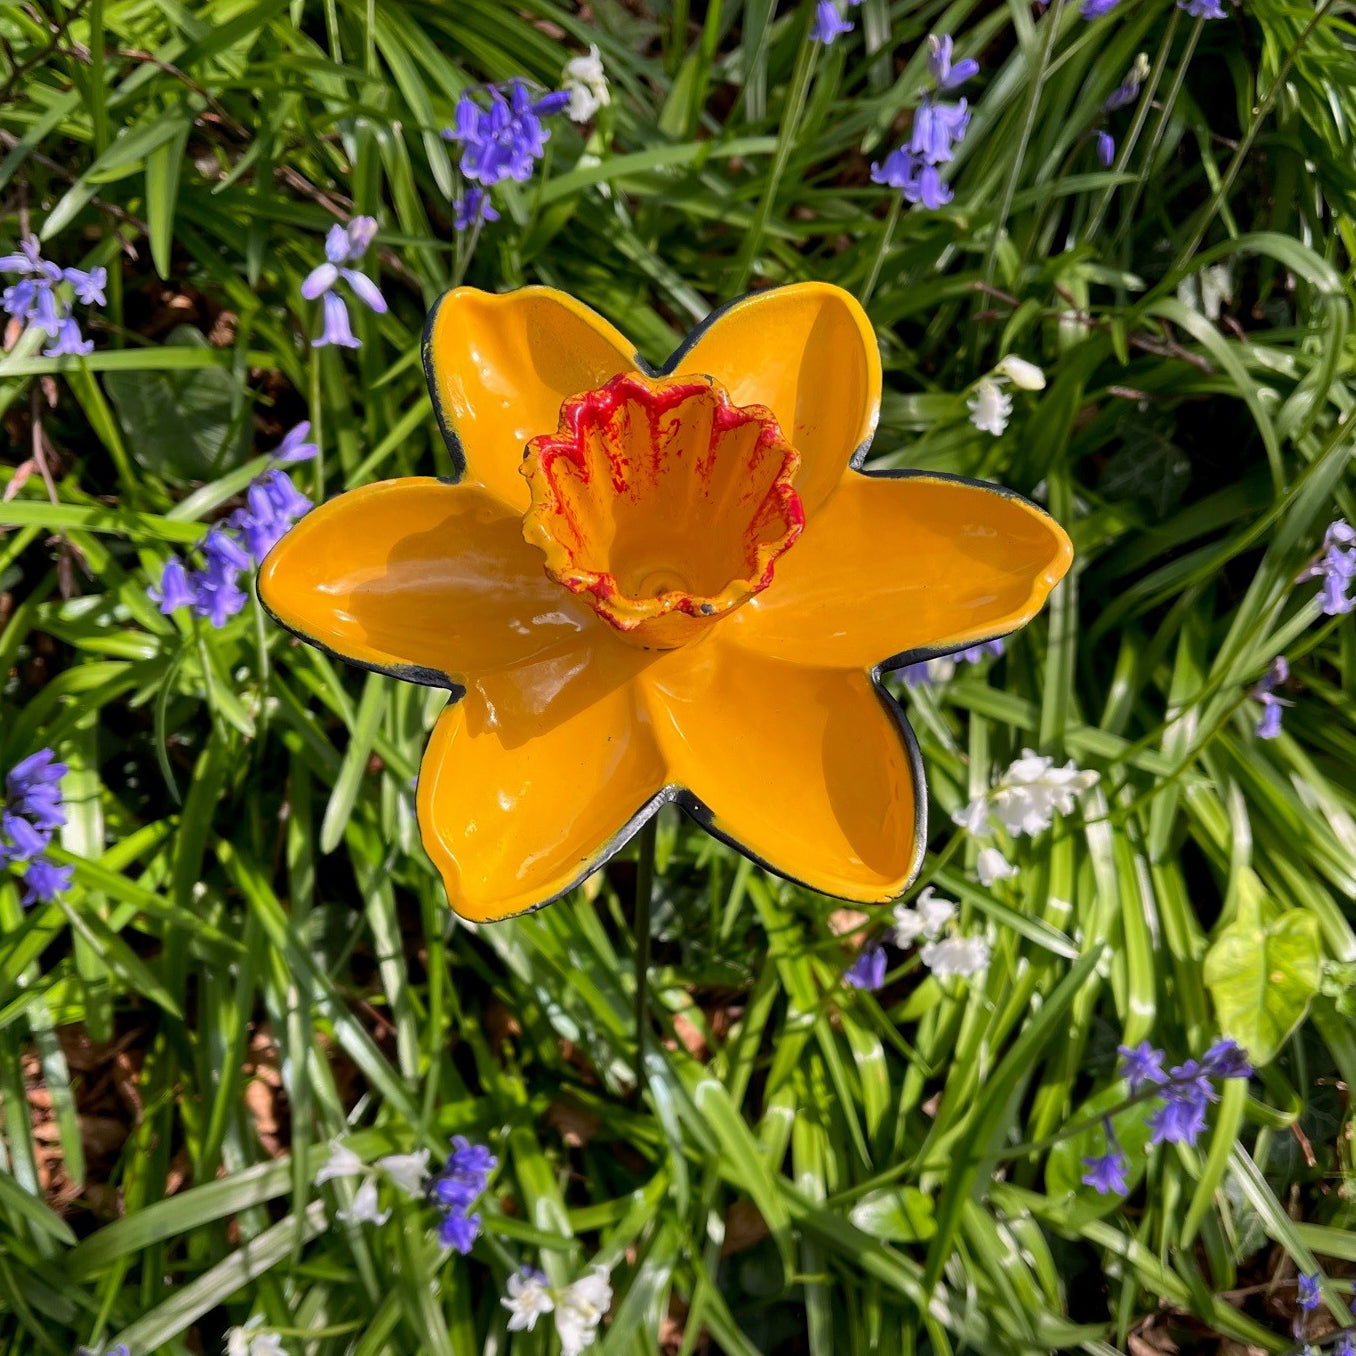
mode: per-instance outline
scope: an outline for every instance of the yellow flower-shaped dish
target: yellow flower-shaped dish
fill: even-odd
[[[882,375],[869,320],[851,295],[829,285],[802,284],[747,297],[710,317],[657,372],[602,318],[565,294],[539,287],[496,296],[463,287],[444,296],[428,322],[424,356],[434,402],[460,476],[456,483],[410,477],[359,488],[319,507],[290,531],[263,563],[258,590],[270,613],[300,637],[360,665],[453,691],[427,748],[417,791],[422,834],[458,914],[479,921],[503,918],[546,903],[581,882],[672,799],[711,830],[784,876],[854,902],[890,901],[913,879],[925,845],[924,792],[918,752],[902,712],[876,680],[879,670],[998,637],[1027,623],[1068,568],[1072,549],[1062,528],[1032,503],[995,487],[934,474],[866,475],[858,471],[877,422]]]

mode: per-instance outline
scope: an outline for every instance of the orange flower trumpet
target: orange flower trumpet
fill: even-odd
[[[272,616],[303,639],[367,668],[452,691],[425,753],[417,791],[421,833],[457,913],[476,922],[500,919],[549,903],[593,873],[667,802],[677,802],[708,829],[779,874],[824,893],[863,903],[896,898],[915,876],[925,845],[925,797],[919,753],[902,711],[878,681],[880,671],[998,637],[1027,623],[1070,566],[1067,535],[1041,508],[994,486],[931,473],[871,475],[860,472],[878,417],[882,373],[875,341],[863,309],[842,289],[812,282],[747,296],[709,317],[660,370],[651,369],[611,324],[567,295],[537,286],[498,296],[463,287],[444,296],[429,319],[423,353],[434,403],[458,472],[455,483],[414,476],[342,493],[301,520],[268,555],[258,593]]]

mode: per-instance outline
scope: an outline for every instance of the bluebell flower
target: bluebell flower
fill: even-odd
[[[1349,1329],[1341,1333],[1338,1343],[1334,1350],[1333,1356],[1356,1356],[1356,1334]]]
[[[357,216],[345,226],[333,225],[327,234],[324,247],[325,261],[311,271],[301,285],[301,295],[308,301],[322,296],[323,327],[321,336],[312,342],[315,347],[327,346],[358,347],[361,343],[352,334],[346,305],[333,288],[342,280],[355,296],[377,314],[387,312],[387,303],[375,283],[362,272],[352,267],[365,254],[376,234],[377,224],[373,217]]]
[[[42,256],[40,242],[31,234],[22,240],[18,251],[0,258],[0,273],[21,275],[19,281],[6,287],[0,297],[0,304],[8,315],[53,341],[43,352],[47,357],[84,356],[93,350],[93,342],[83,338],[79,324],[74,318],[70,303],[56,292],[56,286],[64,281],[71,285],[80,301],[86,305],[105,304],[103,289],[107,279],[106,270],[99,268],[87,272],[76,269],[63,270]]]
[[[78,322],[70,315],[60,321],[55,343],[43,350],[45,357],[84,356],[93,351],[94,345],[92,340],[84,340]]]
[[[569,91],[554,92],[533,100],[523,80],[509,81],[507,98],[499,86],[488,87],[490,106],[484,109],[471,91],[462,95],[457,104],[453,127],[443,130],[444,137],[461,145],[459,167],[464,178],[486,187],[507,179],[522,183],[530,179],[551,135],[541,119],[561,113],[570,103]]]
[[[63,271],[64,280],[72,285],[77,299],[83,304],[105,306],[107,303],[104,291],[107,281],[107,273],[105,268],[97,267],[86,272],[75,268],[68,268]]]
[[[164,615],[168,615],[179,608],[191,605],[194,595],[184,563],[178,556],[171,556],[164,566],[159,586],[148,589],[148,595]]]
[[[851,31],[854,25],[839,14],[837,7],[831,0],[818,0],[810,33],[811,40],[827,46],[832,44],[838,37]]]
[[[303,420],[286,433],[279,445],[272,454],[274,460],[282,464],[296,464],[314,459],[319,453],[319,446],[309,441],[311,425],[309,420]]]
[[[1264,708],[1262,714],[1254,726],[1254,733],[1257,738],[1267,740],[1278,738],[1283,731],[1282,721],[1284,706],[1291,704],[1269,693],[1259,695],[1259,700]]]
[[[907,202],[934,210],[952,201],[952,192],[942,180],[937,167],[925,163],[903,147],[887,155],[884,162],[871,165],[871,180],[899,189]]]
[[[272,470],[251,484],[246,492],[246,504],[208,532],[200,547],[206,568],[190,571],[177,556],[166,562],[158,589],[152,585],[147,594],[166,615],[185,605],[218,629],[245,608],[249,597],[240,585],[240,576],[265,557],[296,519],[313,507],[282,470]],[[301,446],[299,439],[294,439],[290,450],[294,456]],[[304,437],[310,425],[302,424],[300,437]]]
[[[950,162],[954,157],[953,147],[963,140],[970,121],[967,101],[963,99],[957,104],[939,102],[925,95],[914,115],[909,150],[926,164],[934,165]]]
[[[1206,1124],[1206,1102],[1191,1096],[1178,1096],[1169,1088],[1166,1103],[1147,1118],[1151,1134],[1150,1143],[1156,1145],[1162,1143],[1183,1143],[1193,1147]]]
[[[1289,679],[1290,671],[1285,656],[1278,656],[1272,663],[1267,672],[1249,694],[1263,705],[1263,713],[1254,728],[1255,735],[1262,739],[1273,739],[1281,735],[1283,709],[1293,703],[1276,695],[1274,689]]]
[[[471,1143],[463,1136],[457,1135],[452,1140],[453,1151],[442,1172],[434,1181],[431,1188],[434,1199],[445,1211],[439,1229],[440,1242],[464,1255],[469,1253],[480,1231],[481,1217],[478,1212],[472,1212],[471,1207],[487,1187],[489,1178],[499,1160],[484,1146]]]
[[[26,908],[38,903],[49,903],[70,888],[73,872],[72,866],[59,866],[40,856],[29,864],[23,878],[24,888],[20,901],[21,906]]]
[[[1178,7],[1186,11],[1190,17],[1208,20],[1214,20],[1223,19],[1227,17],[1220,0],[1178,0]]]
[[[1120,1046],[1117,1051],[1121,1058],[1120,1073],[1127,1081],[1130,1093],[1135,1095],[1148,1086],[1161,1084],[1166,1081],[1163,1065],[1165,1058],[1164,1052],[1151,1046],[1149,1042],[1143,1041],[1136,1047]]]
[[[1081,1179],[1083,1184],[1091,1187],[1100,1194],[1126,1195],[1128,1190],[1126,1174],[1130,1165],[1116,1139],[1111,1121],[1104,1117],[1103,1126],[1106,1143],[1106,1152],[1098,1156],[1086,1156],[1081,1159],[1085,1171]]]
[[[929,70],[939,90],[954,90],[979,73],[980,67],[976,60],[968,58],[952,65],[953,39],[948,34],[941,37],[930,36],[928,40],[929,53],[928,58]]]
[[[1146,53],[1139,53],[1122,83],[1104,101],[1102,107],[1104,112],[1113,112],[1128,106],[1138,98],[1142,86],[1150,73],[1150,67]]]
[[[8,841],[0,843],[0,850],[4,861],[26,862],[32,860],[45,850],[50,840],[51,835],[39,829],[27,819],[11,810],[7,809],[0,813],[0,838]]]
[[[1297,1285],[1297,1303],[1300,1310],[1307,1314],[1312,1312],[1318,1308],[1322,1302],[1321,1289],[1321,1276],[1316,1273],[1311,1275],[1307,1274],[1299,1274]]]
[[[904,682],[910,689],[921,685],[931,686],[935,683],[949,681],[958,663],[977,664],[989,656],[1001,656],[1004,652],[1004,641],[1000,638],[966,648],[953,654],[905,666],[901,671]]]
[[[1342,615],[1356,607],[1356,597],[1349,596],[1348,592],[1356,575],[1356,531],[1342,519],[1329,524],[1325,533],[1320,556],[1305,572],[1300,575],[1300,579],[1319,578],[1323,581],[1320,591],[1321,607],[1325,615]]]
[[[1080,10],[1081,15],[1086,21],[1106,16],[1116,8],[1121,0],[1083,0]]]
[[[487,191],[473,186],[454,205],[454,228],[459,231],[464,231],[478,224],[495,222],[500,219],[500,215],[491,204]]]
[[[251,563],[250,555],[237,540],[219,527],[210,530],[200,547],[208,562],[209,569],[215,569],[222,574],[247,569]]]
[[[1223,1039],[1212,1045],[1201,1059],[1201,1069],[1209,1077],[1215,1079],[1246,1078],[1251,1077],[1253,1069],[1246,1052],[1233,1039]]]
[[[1099,163],[1106,168],[1110,168],[1114,160],[1116,151],[1116,144],[1114,139],[1106,130],[1102,130],[1097,133],[1096,140],[1096,152]]]
[[[192,607],[196,615],[208,621],[215,629],[221,629],[229,619],[242,611],[249,599],[239,585],[237,573],[222,562],[216,561],[210,564],[206,570],[194,572],[189,578],[195,594]]]
[[[324,294],[322,302],[322,334],[311,343],[313,347],[333,346],[356,348],[361,346],[361,342],[353,334],[347,308],[343,300],[337,293],[331,291]]]
[[[6,777],[7,811],[29,820],[39,832],[48,835],[66,823],[60,788],[60,783],[68,771],[67,766],[57,761],[51,748],[44,748],[21,760],[12,767]]]
[[[878,991],[884,984],[887,968],[887,959],[884,947],[875,946],[862,951],[843,975],[844,982],[851,987],[870,992]]]

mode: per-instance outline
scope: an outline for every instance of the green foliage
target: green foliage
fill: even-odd
[[[812,52],[808,0],[656,5],[345,0],[41,0],[0,9],[0,238],[27,219],[58,263],[109,268],[108,304],[89,359],[47,359],[31,335],[1,355],[0,768],[47,744],[72,767],[72,817],[59,842],[76,884],[61,902],[26,910],[0,874],[0,1356],[129,1343],[135,1356],[211,1351],[252,1314],[308,1356],[551,1350],[545,1329],[506,1337],[499,1295],[520,1262],[567,1282],[595,1261],[611,1268],[618,1301],[601,1352],[691,1352],[1120,1351],[1147,1321],[1191,1351],[1215,1339],[1288,1350],[1294,1269],[1340,1275],[1352,1249],[1350,976],[1356,963],[1356,634],[1350,617],[1322,618],[1302,573],[1333,517],[1356,518],[1351,466],[1355,57],[1344,7],[1259,0],[1200,24],[1164,0],[1131,0],[1092,24],[1075,7],[864,0],[852,39]],[[695,320],[742,288],[814,276],[868,296],[887,387],[870,466],[961,472],[1041,495],[1076,540],[1076,572],[1002,659],[906,697],[930,778],[931,836],[924,874],[994,946],[981,982],[941,985],[909,964],[877,996],[845,990],[841,906],[772,878],[676,816],[661,821],[646,1092],[634,1091],[632,871],[625,860],[542,913],[480,930],[455,925],[418,839],[409,787],[442,696],[358,672],[287,638],[253,606],[219,633],[147,600],[164,562],[235,505],[283,431],[308,416],[324,456],[294,477],[313,497],[402,474],[449,474],[417,361],[427,307],[457,278],[494,290],[540,281],[578,294],[661,359]],[[556,120],[541,174],[495,198],[503,217],[472,241],[452,228],[456,159],[441,133],[463,88],[522,74],[547,87],[588,41],[601,47],[614,101],[592,127]],[[381,1229],[336,1223],[343,1196],[310,1185],[327,1141],[342,1134],[365,1157],[445,1144],[457,1132],[491,1144],[501,1161],[472,1258],[444,1257],[423,1204],[404,1201]],[[1028,745],[1102,774],[1082,811],[1015,851],[1022,874],[984,889],[950,816]],[[934,29],[984,63],[948,209],[894,213],[868,169],[906,135]],[[1181,1061],[1224,1031],[1252,1049],[1260,1078],[1224,1093],[1198,1151],[1143,1150],[1145,1102],[1121,1111],[1114,1046],[1149,1039]],[[391,310],[353,313],[361,350],[311,349],[318,318],[297,291],[333,221],[361,211],[382,223],[372,259]],[[1047,369],[999,439],[968,422],[964,392],[1010,350]],[[1133,1164],[1130,1197],[1101,1200],[1079,1182],[1106,1110]],[[1142,50],[1153,70],[1140,102],[1111,116],[1118,159],[1104,171],[1092,151],[1102,103]],[[1280,652],[1294,670],[1282,737],[1258,742],[1249,691]],[[1201,310],[1204,270],[1224,298],[1218,320]],[[910,543],[890,542],[881,569],[908,571]],[[1329,1285],[1326,1306],[1345,1324],[1345,1288]],[[1275,912],[1247,912],[1252,882]]]

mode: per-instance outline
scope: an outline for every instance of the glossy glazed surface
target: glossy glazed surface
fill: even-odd
[[[750,297],[713,316],[669,364],[693,399],[715,382],[739,405],[765,406],[798,456],[792,480],[806,517],[803,533],[778,557],[767,585],[667,649],[641,647],[600,612],[593,591],[576,592],[547,573],[550,547],[562,547],[554,573],[634,574],[628,596],[642,603],[640,548],[683,514],[662,457],[633,508],[643,512],[622,542],[616,503],[575,484],[571,513],[591,527],[565,552],[562,521],[534,534],[523,450],[534,437],[558,434],[565,402],[644,368],[616,329],[572,299],[539,287],[497,297],[462,288],[442,299],[429,326],[425,355],[435,403],[466,469],[460,485],[413,477],[352,491],[313,511],[272,552],[260,573],[259,592],[272,613],[300,636],[352,660],[465,693],[440,716],[421,769],[418,802],[423,837],[458,913],[478,921],[506,917],[549,901],[594,871],[665,799],[677,799],[719,834],[779,872],[826,893],[865,903],[891,900],[913,879],[923,848],[921,767],[904,718],[871,672],[911,651],[944,651],[1010,632],[1032,618],[1072,560],[1068,537],[1040,508],[997,488],[936,476],[872,477],[850,468],[875,427],[880,391],[879,359],[867,319],[848,293],[811,283]],[[708,599],[752,521],[739,493],[712,503],[669,540],[672,569],[680,539],[703,537],[685,549],[682,593]],[[757,460],[745,459],[745,502],[760,483]]]

